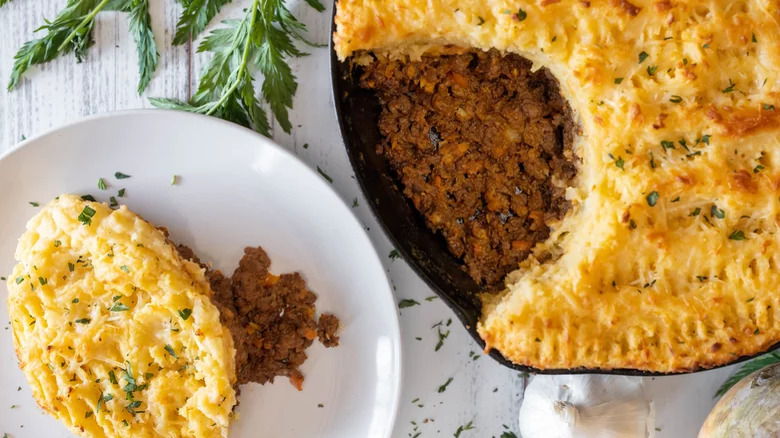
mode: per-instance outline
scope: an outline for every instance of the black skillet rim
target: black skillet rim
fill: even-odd
[[[484,349],[486,344],[476,331],[476,324],[482,309],[464,309],[450,298],[448,293],[434,279],[429,277],[401,243],[401,238],[393,233],[383,217],[363,174],[359,171],[356,141],[348,137],[348,129],[342,96],[344,92],[340,78],[349,67],[343,62],[339,61],[336,54],[332,37],[336,30],[335,19],[337,0],[332,4],[330,33],[328,47],[330,53],[329,60],[329,68],[331,76],[331,94],[338,123],[339,131],[356,178],[373,215],[386,235],[412,269],[444,302],[456,315],[472,338]],[[701,367],[686,371],[672,372],[652,372],[634,369],[598,369],[584,368],[562,369],[539,369],[524,365],[516,364],[503,357],[497,349],[491,349],[488,355],[501,364],[521,372],[552,375],[563,374],[603,374],[633,376],[665,376],[689,374],[711,370],[741,363],[764,355],[780,348],[780,341],[767,350],[752,356],[742,356],[731,362],[707,368]]]

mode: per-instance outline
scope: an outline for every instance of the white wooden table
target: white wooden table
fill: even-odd
[[[472,422],[474,429],[463,431],[461,438],[500,437],[506,428],[517,433],[516,421],[526,380],[516,372],[498,365],[487,357],[471,358],[472,352],[479,354],[479,349],[441,300],[425,301],[433,293],[402,260],[392,260],[387,256],[393,248],[366,205],[355,180],[339,135],[331,97],[327,48],[311,49],[311,56],[294,61],[294,70],[300,82],[291,118],[294,128],[292,136],[274,128],[274,140],[295,153],[311,167],[319,166],[333,178],[334,189],[350,203],[357,197],[359,205],[354,211],[364,224],[385,264],[399,299],[412,298],[423,304],[400,311],[405,358],[404,385],[400,412],[393,437],[452,437],[459,426]],[[72,55],[31,70],[18,89],[7,94],[4,90],[11,70],[13,55],[23,42],[33,37],[33,29],[42,24],[42,17],[52,18],[66,1],[42,0],[14,0],[0,10],[0,84],[0,154],[22,139],[87,115],[122,109],[149,108],[147,96],[188,98],[197,85],[198,73],[206,57],[195,53],[196,44],[173,47],[171,42],[180,7],[174,0],[152,0],[151,11],[160,57],[160,65],[144,97],[136,95],[137,71],[135,47],[128,33],[125,14],[100,13],[95,26],[96,43],[84,63],[76,64]],[[694,375],[648,379],[647,386],[657,408],[656,437],[693,437],[714,403],[711,396],[732,370],[728,368]],[[291,0],[290,7],[309,27],[311,40],[326,43],[329,36],[329,13],[318,13],[296,0]],[[440,351],[434,352],[438,337],[433,325],[450,320],[449,335]],[[235,0],[213,21],[239,16],[247,1]],[[24,431],[15,425],[0,425],[15,438],[25,438]],[[454,378],[442,394],[437,389],[450,378]]]

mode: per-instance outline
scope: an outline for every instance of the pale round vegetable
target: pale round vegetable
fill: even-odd
[[[762,369],[746,377],[736,384],[723,396],[710,413],[699,433],[699,438],[775,438],[780,437],[780,362]]]

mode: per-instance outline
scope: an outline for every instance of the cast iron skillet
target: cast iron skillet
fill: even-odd
[[[339,62],[331,38],[329,42],[333,97],[341,134],[357,180],[377,220],[405,260],[414,270],[454,312],[477,343],[484,349],[485,343],[476,332],[476,326],[482,312],[482,303],[478,296],[481,288],[462,270],[462,263],[450,253],[443,237],[429,230],[423,217],[403,194],[401,185],[395,178],[384,157],[377,154],[376,147],[380,142],[378,119],[381,110],[379,101],[375,93],[359,88],[360,68],[351,68],[348,62]],[[707,370],[702,368],[676,373],[649,372],[632,369],[539,369],[510,362],[495,349],[488,354],[501,364],[519,371],[542,374],[585,374],[592,373],[639,376],[653,376],[690,373]],[[765,354],[761,353],[755,356],[739,358],[733,362],[716,367],[731,365]],[[336,30],[335,20],[331,19],[331,34]],[[779,342],[767,351],[780,348]],[[334,1],[333,18],[336,9]]]

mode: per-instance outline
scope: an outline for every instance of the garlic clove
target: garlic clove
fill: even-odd
[[[519,414],[520,432],[524,438],[648,438],[648,424],[652,424],[654,412],[644,394],[642,379],[618,376],[581,375],[571,376],[540,376],[534,376],[525,393],[525,398]]]

